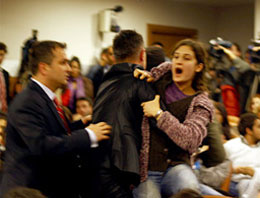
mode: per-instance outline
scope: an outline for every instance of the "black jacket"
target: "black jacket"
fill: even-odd
[[[104,77],[103,82],[99,88],[94,106],[93,123],[104,121],[111,125],[112,127],[111,137],[109,141],[105,141],[100,146],[102,150],[102,164],[100,169],[102,192],[104,197],[122,198],[131,196],[131,192],[127,193],[130,184],[138,184],[140,178],[139,175],[139,153],[141,146],[141,126],[143,114],[141,103],[150,100],[154,99],[155,93],[152,87],[144,80],[134,79],[133,72],[137,65],[126,63],[119,64],[113,65],[109,72]]]

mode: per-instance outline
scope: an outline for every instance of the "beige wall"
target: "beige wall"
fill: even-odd
[[[230,7],[226,7],[220,8],[217,10],[218,14],[217,20],[216,25],[217,23],[217,35],[233,42],[236,42],[241,45],[242,50],[245,51],[250,42],[254,37],[254,4],[249,4],[251,5],[234,6]]]
[[[4,63],[4,67],[8,66],[8,70],[14,75],[19,61],[22,43],[31,35],[31,29],[39,29],[39,40],[51,39],[66,42],[68,46],[67,52],[69,57],[73,55],[79,56],[83,64],[83,72],[87,71],[87,65],[92,64],[95,58],[99,53],[102,47],[109,44],[113,35],[106,35],[106,42],[102,42],[97,30],[97,15],[99,11],[108,8],[112,8],[116,5],[123,5],[124,11],[118,14],[118,22],[122,29],[134,29],[143,35],[145,40],[147,39],[146,28],[147,23],[180,27],[194,28],[198,30],[200,40],[206,42],[219,34],[229,39],[229,31],[238,30],[231,22],[227,26],[225,15],[223,13],[219,19],[219,10],[208,6],[204,6],[181,3],[175,3],[170,0],[161,1],[155,0],[54,0],[0,0],[0,41],[5,42],[8,46],[9,52]],[[249,29],[245,32],[237,31],[238,42],[244,38],[249,39],[253,32],[250,21],[244,25],[243,29]],[[249,6],[244,13],[247,19],[251,19],[251,11]],[[230,14],[232,19],[239,14]],[[220,27],[218,23],[224,23],[224,27]],[[243,5],[240,9],[242,11]]]

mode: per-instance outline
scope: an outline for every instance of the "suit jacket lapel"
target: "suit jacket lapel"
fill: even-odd
[[[55,118],[61,126],[62,126],[64,130],[62,132],[66,134],[67,134],[67,129],[66,129],[62,120],[59,115],[55,106],[53,102],[43,90],[38,84],[30,80],[29,84],[27,85],[31,88],[38,92],[46,102],[47,106],[49,107],[53,114]]]

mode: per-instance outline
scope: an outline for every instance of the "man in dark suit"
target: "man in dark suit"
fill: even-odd
[[[1,67],[0,68],[0,111],[7,113],[7,107],[10,99],[9,96],[9,73]],[[7,48],[5,44],[1,42],[0,43],[0,65],[1,65],[4,59],[7,52]]]
[[[58,88],[67,84],[70,70],[71,71],[65,51],[65,45],[54,41],[43,41],[35,44],[32,49],[29,61],[33,75],[28,85],[14,100],[8,112],[8,122],[6,130],[7,134],[6,141],[6,150],[3,179],[0,191],[0,197],[10,189],[17,186],[21,186],[38,189],[49,198],[67,198],[86,197],[84,190],[87,189],[86,182],[90,180],[89,175],[85,175],[85,164],[82,157],[86,158],[91,155],[93,147],[98,146],[98,142],[109,138],[111,127],[103,122],[92,124],[85,128],[82,121],[75,123],[68,123],[61,108],[55,99],[54,91]],[[88,160],[87,165],[92,162]]]
[[[105,48],[101,51],[100,58],[98,65],[95,65],[91,67],[86,76],[87,77],[92,80],[94,88],[94,96],[96,96],[97,92],[99,87],[102,82],[103,76],[108,72],[111,67],[115,62],[112,45],[111,47]]]

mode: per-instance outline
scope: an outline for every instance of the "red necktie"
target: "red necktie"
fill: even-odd
[[[66,119],[65,114],[61,106],[60,106],[58,101],[56,97],[53,99],[54,102],[58,113],[63,122],[64,125],[67,130],[67,133],[70,134],[71,134],[71,131],[69,127],[68,123]]]
[[[8,109],[7,105],[6,96],[6,87],[4,78],[3,73],[4,72],[0,71],[0,98],[1,108],[0,110],[3,112],[7,113],[7,109]]]

